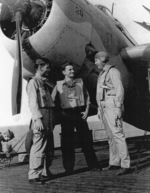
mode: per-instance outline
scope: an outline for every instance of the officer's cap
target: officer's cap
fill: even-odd
[[[109,60],[109,56],[106,52],[102,51],[98,52],[95,56],[95,59],[100,59],[101,57],[105,57],[105,59]]]

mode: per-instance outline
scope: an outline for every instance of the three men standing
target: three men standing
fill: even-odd
[[[103,122],[105,126],[107,135],[108,136],[109,146],[110,155],[109,156],[109,166],[104,169],[108,170],[119,169],[120,165],[122,169],[118,172],[118,176],[119,175],[125,174],[129,172],[130,164],[130,159],[128,151],[124,132],[123,131],[122,122],[123,124],[122,117],[123,105],[124,95],[124,91],[120,75],[120,72],[113,66],[109,64],[109,57],[107,53],[103,52],[98,52],[95,56],[95,64],[96,64],[98,68],[102,70],[98,78],[97,87],[97,94],[96,98],[98,106],[98,115],[99,117]]]
[[[33,78],[29,80],[27,87],[27,92],[29,104],[29,108],[31,112],[32,116],[32,121],[31,128],[33,131],[33,143],[31,147],[30,154],[29,167],[28,178],[30,183],[38,182],[42,180],[42,178],[46,178],[50,177],[51,173],[50,174],[49,168],[51,165],[53,158],[54,151],[53,134],[53,109],[54,105],[53,101],[51,97],[50,89],[51,89],[47,80],[50,70],[50,65],[48,60],[44,59],[37,59],[35,65],[36,73],[34,77]]]
[[[49,84],[46,79],[48,76],[50,69],[49,62],[45,59],[38,59],[35,64],[36,74],[28,83],[27,88],[27,92],[29,100],[29,106],[32,116],[32,121],[31,128],[33,131],[33,144],[31,148],[30,155],[29,172],[28,174],[29,182],[37,182],[42,180],[40,179],[50,176],[49,168],[52,162],[54,153],[53,130],[53,113],[54,101],[56,100],[56,96],[58,95],[62,110],[61,115],[61,129],[62,133],[61,144],[63,161],[63,165],[66,172],[68,174],[72,173],[74,168],[75,160],[74,131],[75,127],[79,136],[87,164],[89,169],[100,170],[92,143],[92,139],[86,119],[88,115],[90,102],[89,95],[84,86],[82,79],[75,79],[73,65],[69,63],[64,64],[62,67],[62,72],[65,78],[61,81],[58,81],[51,96]],[[96,98],[98,106],[98,116],[104,123],[109,140],[110,157],[109,158],[109,167],[105,168],[109,170],[117,168],[121,166],[122,170],[117,174],[120,175],[125,174],[129,172],[130,164],[130,158],[128,152],[126,141],[122,126],[122,112],[124,95],[124,91],[119,71],[108,63],[110,57],[104,52],[98,52],[95,56],[95,63],[98,68],[102,70],[99,76],[97,84],[97,94]]]

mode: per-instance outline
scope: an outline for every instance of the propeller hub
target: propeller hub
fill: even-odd
[[[1,27],[5,35],[13,39],[15,38],[15,16],[17,12],[20,12],[22,19],[22,31],[29,31],[30,33],[30,35],[34,33],[43,25],[47,18],[50,12],[50,9],[52,4],[52,0],[0,0],[1,3],[3,3],[2,5],[0,17]]]
[[[30,29],[30,30],[32,29],[33,30],[40,25],[43,20],[45,17],[46,9],[46,5],[44,1],[42,0],[37,0],[39,1],[35,1],[31,2],[31,8],[29,13],[25,15],[24,20],[24,28]]]

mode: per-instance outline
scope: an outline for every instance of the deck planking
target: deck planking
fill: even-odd
[[[51,167],[51,171],[54,175],[53,179],[42,184],[29,184],[27,179],[28,167],[28,163],[19,163],[17,157],[14,157],[11,163],[9,168],[2,168],[0,171],[0,193],[47,193],[92,193],[122,193],[126,192],[131,193],[150,193],[150,137],[146,135],[146,141],[141,137],[128,139],[128,145],[131,158],[131,166],[132,170],[130,174],[125,175],[121,176],[116,176],[116,171],[105,171],[97,172],[89,171],[86,164],[83,153],[81,152],[81,148],[76,148],[76,155],[75,170],[73,174],[66,176],[62,165],[62,157],[60,149],[56,149],[54,158],[53,163]],[[99,162],[102,166],[106,166],[108,163],[108,158],[109,154],[108,149],[108,145],[106,142],[94,143],[94,148]],[[139,164],[136,171],[137,160],[140,151],[141,152]]]

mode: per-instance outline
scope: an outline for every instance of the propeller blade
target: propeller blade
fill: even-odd
[[[22,52],[22,48],[21,31],[21,25],[22,17],[20,12],[19,11],[15,13],[16,29],[16,37],[17,41],[16,50],[16,54],[14,66],[13,72],[12,85],[12,115],[15,115],[20,113],[21,111],[22,92],[22,79],[23,81],[22,73],[23,61]]]

